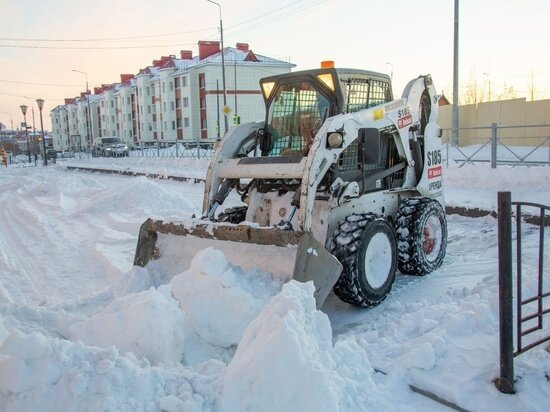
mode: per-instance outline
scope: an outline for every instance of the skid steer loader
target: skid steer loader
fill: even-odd
[[[407,84],[401,98],[394,100],[389,76],[371,71],[328,67],[263,78],[260,83],[266,107],[266,121],[243,124],[231,129],[220,142],[210,163],[206,177],[202,218],[183,222],[147,221],[141,226],[134,264],[141,266],[149,265],[164,276],[176,265],[179,272],[185,270],[196,252],[209,246],[222,250],[230,262],[247,270],[259,268],[285,280],[314,281],[316,302],[320,307],[332,289],[342,301],[359,306],[374,306],[383,300],[391,289],[397,269],[404,274],[423,275],[439,268],[446,252],[447,230],[444,209],[440,128],[437,123],[439,98],[429,75],[417,77]],[[232,190],[239,194],[244,205],[224,210],[220,208]]]

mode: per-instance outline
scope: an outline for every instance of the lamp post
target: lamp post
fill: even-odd
[[[483,75],[486,76],[487,79],[486,80],[488,83],[488,101],[491,101],[491,88],[490,73],[484,72]]]
[[[44,166],[47,166],[47,160],[46,145],[46,141],[44,132],[43,123],[42,111],[44,104],[44,100],[40,98],[36,100],[40,113],[40,121],[42,138]]]
[[[30,148],[29,142],[27,125],[26,120],[26,114],[28,106],[26,105],[21,105],[20,107],[24,117],[24,123],[25,131],[27,146],[28,159],[29,163],[31,163]]]
[[[217,2],[210,0],[206,0],[209,2],[218,6],[219,10],[220,20],[220,26],[221,48],[222,70],[222,77],[223,97],[224,109],[227,105],[226,81],[225,72],[224,48],[223,35],[223,31],[222,14],[221,5]],[[227,115],[224,114],[224,133],[227,133],[228,129],[228,124]]]
[[[93,129],[91,123],[91,117],[90,102],[89,97],[88,80],[87,73],[79,70],[72,69],[73,72],[76,72],[84,75],[86,80],[86,87],[87,109],[87,135],[88,145],[92,145],[90,144],[93,143]]]
[[[459,71],[459,0],[454,0],[454,31],[453,54],[453,92],[452,115],[452,138],[451,143],[456,146],[458,146],[459,141],[459,99],[458,95]]]

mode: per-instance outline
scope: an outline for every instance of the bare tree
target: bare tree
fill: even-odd
[[[508,85],[505,81],[503,85],[502,92],[497,96],[497,100],[502,100],[513,99],[517,97],[517,94],[514,86],[512,85]]]
[[[482,85],[478,84],[477,78],[474,70],[470,70],[469,78],[464,87],[463,91],[463,95],[461,99],[462,104],[475,104],[483,102],[484,98],[484,91]]]

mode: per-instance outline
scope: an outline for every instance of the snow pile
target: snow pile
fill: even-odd
[[[369,406],[389,408],[388,404],[380,396],[372,377],[374,373],[364,350],[351,339],[332,346],[332,330],[327,316],[316,309],[313,283],[303,284],[292,281],[283,286],[282,291],[250,325],[245,332],[234,357],[222,375],[222,387],[216,411],[281,411],[286,410],[309,411],[347,411],[366,410]]]
[[[146,359],[139,360],[131,354],[121,358],[116,348],[100,349],[73,342],[33,334],[25,335],[14,331],[4,342],[0,349],[0,409],[8,411],[32,410],[49,411],[128,411],[132,410],[149,411],[200,411],[205,409],[205,399],[212,399],[216,385],[209,384],[218,373],[222,365],[212,362],[194,371],[180,367],[170,369],[151,367]],[[197,386],[197,390],[193,389],[192,382]]]
[[[130,352],[139,357],[145,357],[155,365],[166,363],[178,363],[182,360],[184,349],[184,337],[185,325],[184,315],[178,307],[178,302],[172,298],[169,287],[162,286],[158,290],[153,289],[116,299],[107,306],[104,310],[85,321],[76,323],[69,328],[69,338],[74,341],[81,340],[89,345],[103,347],[116,346],[118,350],[124,354]]]
[[[183,311],[186,315],[188,329],[213,346],[227,347],[238,344],[246,327],[258,314],[275,294],[279,293],[281,286],[281,282],[273,279],[270,275],[256,271],[244,272],[239,268],[229,264],[223,253],[210,247],[196,254],[189,270],[173,278],[170,283],[174,297],[178,300]]]
[[[203,185],[87,173],[81,175],[85,184],[60,167],[2,171],[5,192],[0,192],[0,273],[0,410],[148,411],[307,410],[361,411],[366,410],[440,410],[443,406],[410,391],[409,383],[469,410],[548,410],[550,356],[544,344],[515,358],[517,395],[501,395],[491,382],[498,374],[497,227],[494,217],[473,219],[449,215],[449,244],[445,263],[439,270],[425,277],[397,276],[390,296],[378,306],[367,310],[350,307],[331,295],[320,313],[315,309],[312,284],[289,283],[283,286],[266,273],[233,267],[218,250],[206,249],[187,259],[165,259],[166,267],[129,268],[144,210],[164,217],[200,209]],[[486,169],[466,166],[451,172],[448,194],[463,192],[458,204],[483,205],[482,199],[493,198],[491,182],[498,183],[498,176],[473,176]],[[537,289],[539,228],[523,225],[523,299],[533,296]],[[515,194],[548,197],[547,171],[541,168],[538,183],[531,169],[505,173]],[[461,176],[475,188],[459,188]],[[545,250],[544,272],[545,284],[549,266]],[[548,334],[547,323],[543,331],[534,340]]]

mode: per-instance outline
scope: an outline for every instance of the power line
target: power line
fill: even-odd
[[[19,45],[14,45],[0,44],[0,47],[11,48],[41,49],[53,49],[76,50],[97,50],[120,49],[133,49],[150,48],[173,47],[179,47],[193,45],[196,43],[181,43],[179,44],[151,45],[145,46],[146,45],[138,46],[91,46],[83,47],[61,46],[41,46]]]
[[[0,82],[5,83],[19,84],[32,85],[46,86],[65,87],[81,87],[81,85],[67,84],[63,84],[43,83],[23,82],[19,81],[7,80],[1,80],[0,78]]]
[[[285,8],[291,7],[292,6],[305,0],[298,0],[278,8],[270,11],[263,14],[236,24],[232,26],[227,27],[226,30],[229,30],[242,25],[261,18],[274,13]]]
[[[290,10],[286,12],[272,18],[266,20],[262,22],[253,24],[249,26],[235,32],[229,33],[233,36],[252,30],[260,28],[268,24],[270,24],[287,17],[296,14],[314,6],[327,0],[314,0],[313,2],[307,3],[298,7],[293,10]],[[227,30],[229,31],[232,29],[230,28]],[[296,2],[291,4],[298,3]],[[234,28],[235,26],[231,26]]]
[[[117,37],[97,38],[73,39],[55,39],[33,38],[0,38],[0,41],[21,41],[28,42],[26,41],[45,42],[86,42],[105,41],[109,41],[128,40],[150,38],[170,36],[186,34],[197,32],[211,30],[216,28],[214,27],[209,27],[207,28],[195,29],[182,32],[178,32],[158,34],[147,35],[139,36]]]

